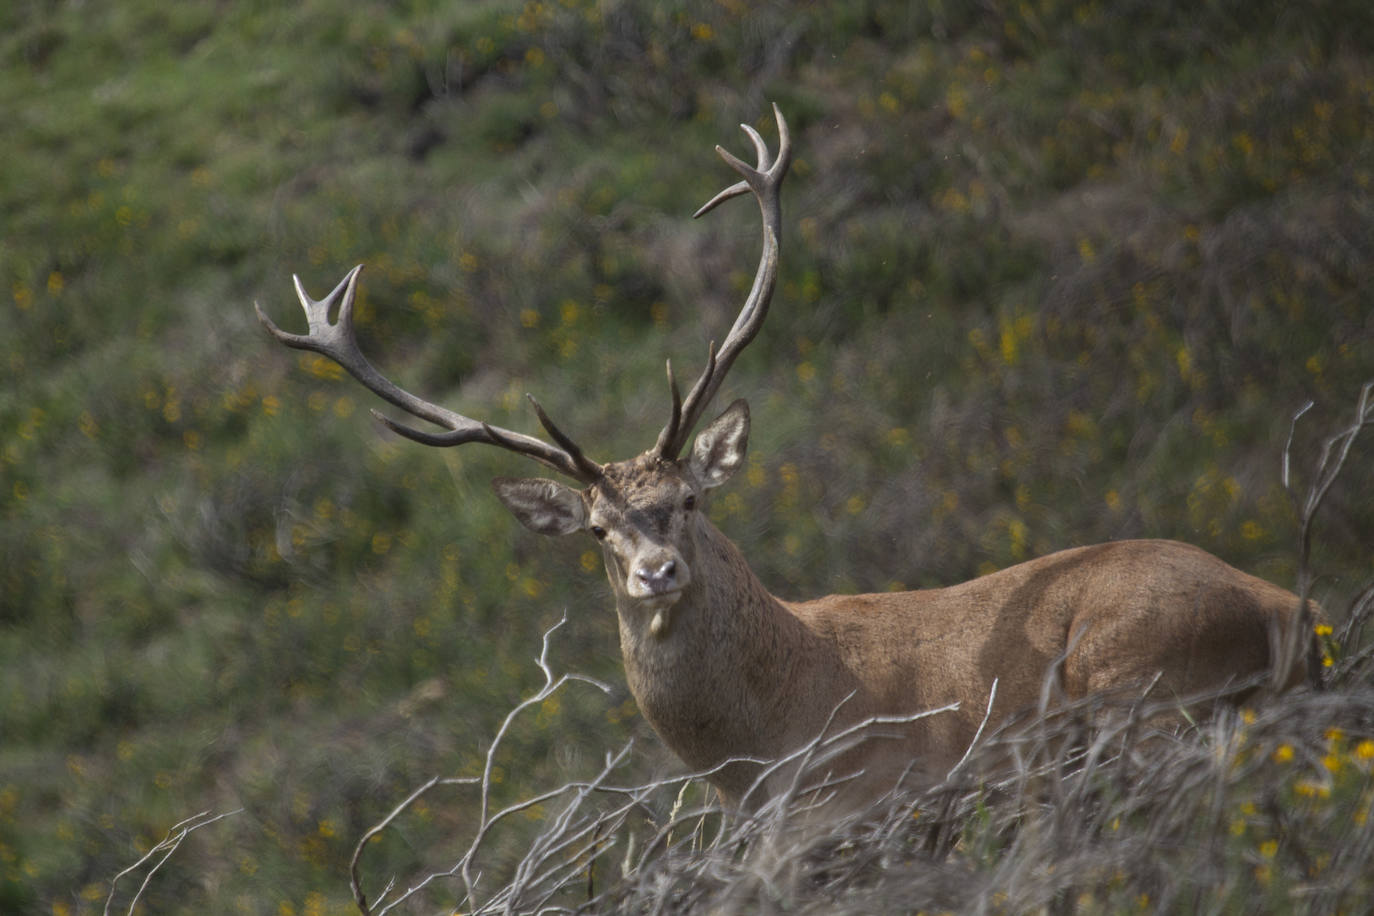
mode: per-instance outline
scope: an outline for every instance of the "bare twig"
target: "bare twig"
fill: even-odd
[[[1325,440],[1315,469],[1313,481],[1301,506],[1301,532],[1299,578],[1299,595],[1305,599],[1309,586],[1310,572],[1308,565],[1310,554],[1312,527],[1318,511],[1333,484],[1342,472],[1355,440],[1366,426],[1374,425],[1374,380],[1364,384],[1358,399],[1354,418],[1350,424]],[[1294,425],[1307,409],[1306,404],[1293,418]],[[1288,478],[1286,472],[1284,478],[1287,486]]]
[[[946,775],[946,781],[950,780],[964,765],[968,761],[984,731],[990,719],[998,688],[999,678],[994,678],[990,688],[989,697],[985,714],[978,727],[965,752],[960,759],[949,771]]]
[[[1282,454],[1281,469],[1281,479],[1283,486],[1291,491],[1290,475],[1291,465],[1291,449],[1295,436],[1298,420],[1310,410],[1316,403],[1308,399],[1294,414],[1291,419],[1289,431]]]
[[[395,819],[407,810],[426,793],[438,785],[469,784],[476,784],[480,781],[476,777],[460,778],[443,778],[435,776],[415,790],[392,811],[388,816],[364,833],[357,844],[350,862],[350,882],[355,901],[360,911],[366,916],[370,916],[372,910],[361,887],[361,879],[359,871],[361,857],[367,844],[387,829]],[[390,882],[375,902],[380,903],[386,896],[395,882]]]
[[[490,797],[495,756],[512,724],[520,713],[542,703],[569,682],[589,683],[606,693],[612,692],[609,685],[583,674],[565,674],[555,677],[548,660],[551,637],[567,620],[566,611],[561,619],[544,632],[536,664],[544,676],[543,686],[508,712],[488,748],[481,777],[435,777],[420,786],[360,838],[350,863],[350,881],[355,902],[363,916],[371,916],[375,912],[386,913],[439,878],[459,876],[463,884],[467,901],[475,903],[477,896],[473,864],[484,840],[493,826],[511,815],[554,799],[570,791],[581,791],[583,795],[606,776],[628,754],[629,744],[617,755],[608,758],[602,774],[594,783],[578,785],[570,784],[507,807],[494,815],[490,814]],[[361,885],[360,864],[362,855],[368,844],[388,828],[419,799],[432,789],[441,786],[474,785],[480,787],[479,819],[473,840],[466,854],[450,870],[430,874],[380,909],[376,909],[390,893],[395,884],[393,878],[376,901],[369,903]]]
[[[1313,529],[1319,511],[1331,488],[1342,473],[1354,443],[1364,428],[1374,423],[1374,380],[1362,386],[1352,421],[1324,441],[1315,467],[1312,481],[1300,506],[1300,521],[1297,594],[1299,598],[1299,613],[1295,616],[1289,631],[1279,641],[1280,650],[1274,666],[1274,680],[1286,679],[1303,648],[1307,649],[1308,681],[1318,687],[1323,679],[1320,648],[1312,637],[1313,616],[1309,603],[1312,581],[1310,557]],[[1288,454],[1297,420],[1312,406],[1309,401],[1294,414],[1290,428],[1289,440],[1284,450],[1283,483],[1291,491]]]
[[[170,828],[166,836],[135,863],[121,871],[111,879],[111,888],[104,905],[104,916],[109,916],[116,892],[116,886],[121,879],[141,868],[155,857],[161,854],[148,870],[128,906],[126,913],[132,916],[142,896],[148,887],[154,875],[170,858],[193,831],[240,813],[244,810],[240,808],[229,812],[213,815],[208,811],[201,812],[182,821]]]

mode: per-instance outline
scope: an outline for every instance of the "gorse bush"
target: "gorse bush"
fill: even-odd
[[[141,898],[149,911],[338,912],[352,909],[345,876],[356,839],[431,776],[476,777],[506,712],[540,682],[527,660],[538,635],[567,613],[550,664],[607,682],[613,694],[573,688],[505,733],[489,788],[494,808],[598,771],[608,751],[637,739],[614,779],[628,786],[681,772],[638,719],[621,679],[604,577],[589,543],[533,543],[491,496],[486,480],[512,469],[493,449],[429,451],[377,432],[367,398],[325,361],[277,349],[255,324],[253,300],[291,330],[293,271],[319,296],[357,262],[368,265],[358,319],[364,352],[407,388],[508,428],[534,428],[522,395],[531,390],[602,461],[646,449],[667,412],[663,359],[693,375],[747,293],[758,239],[747,206],[688,221],[725,176],[711,146],[736,143],[741,118],[770,135],[769,101],[781,104],[797,137],[774,314],[722,394],[749,397],[754,417],[750,464],[708,509],[774,591],[787,597],[951,583],[1057,548],[1127,536],[1177,536],[1287,587],[1297,579],[1299,520],[1280,470],[1294,410],[1314,401],[1292,436],[1293,490],[1373,369],[1374,20],[1366,4],[933,3],[528,2],[275,6],[131,2],[115,7],[11,5],[1,10],[0,263],[0,905],[5,912],[95,913],[113,877],[197,811],[244,812],[190,832]],[[1304,868],[1341,876],[1369,836],[1334,811],[1358,811],[1363,674],[1346,681],[1352,718],[1341,720],[1310,696],[1255,710],[1244,786],[1191,835],[1219,844],[1222,899],[1240,902],[1268,863],[1274,900],[1291,900]],[[1337,625],[1374,569],[1368,444],[1357,442],[1313,529],[1313,591]],[[363,860],[371,877],[450,867],[474,822],[471,797],[429,794]],[[1192,891],[1102,874],[1006,901],[1065,901],[1110,909],[1146,894],[1160,908]],[[1030,837],[961,802],[950,808],[968,855],[1034,870]],[[481,848],[513,868],[555,810],[548,804]],[[1297,792],[1334,754],[1333,803]],[[1218,736],[1169,749],[1186,773]],[[728,898],[709,880],[683,905]],[[628,883],[604,904],[650,900]]]

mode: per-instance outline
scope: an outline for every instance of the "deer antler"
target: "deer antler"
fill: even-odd
[[[289,334],[276,326],[255,301],[257,316],[276,339],[290,347],[318,352],[336,362],[369,390],[408,413],[448,430],[441,433],[424,432],[394,421],[374,410],[373,414],[393,431],[414,441],[433,446],[455,446],[477,441],[526,455],[582,483],[591,483],[602,475],[602,466],[587,458],[571,439],[557,428],[533,397],[528,397],[541,424],[556,444],[474,420],[408,393],[376,370],[358,348],[352,318],[358,278],[363,267],[358,265],[323,300],[315,301],[306,293],[298,276],[292,278],[310,328],[306,335]],[[329,319],[337,305],[337,321]]]
[[[740,125],[751,140],[757,154],[757,166],[752,167],[720,146],[716,147],[717,153],[744,179],[719,193],[695,213],[693,217],[700,217],[730,198],[752,192],[758,201],[762,216],[763,241],[761,256],[751,291],[719,351],[711,344],[705,369],[684,400],[680,396],[670,363],[667,370],[674,407],[669,421],[661,432],[653,452],[668,461],[676,458],[738,355],[753,339],[764,322],[777,278],[779,242],[781,223],[780,188],[791,161],[791,137],[785,120],[775,103],[773,107],[779,134],[778,152],[775,160],[759,133],[748,124]]]

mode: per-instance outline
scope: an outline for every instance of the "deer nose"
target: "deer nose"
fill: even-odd
[[[655,568],[643,566],[636,570],[635,575],[647,590],[652,593],[660,593],[673,590],[676,586],[677,565],[675,560],[669,559]]]

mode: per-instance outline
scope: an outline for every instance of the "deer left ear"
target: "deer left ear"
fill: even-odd
[[[537,533],[547,535],[565,535],[580,530],[587,519],[580,492],[551,480],[540,478],[496,478],[491,483],[499,499],[524,526]]]
[[[750,421],[748,406],[746,400],[740,399],[734,402],[718,417],[697,435],[689,460],[689,467],[704,488],[709,489],[725,483],[735,472],[743,462],[746,454]]]

